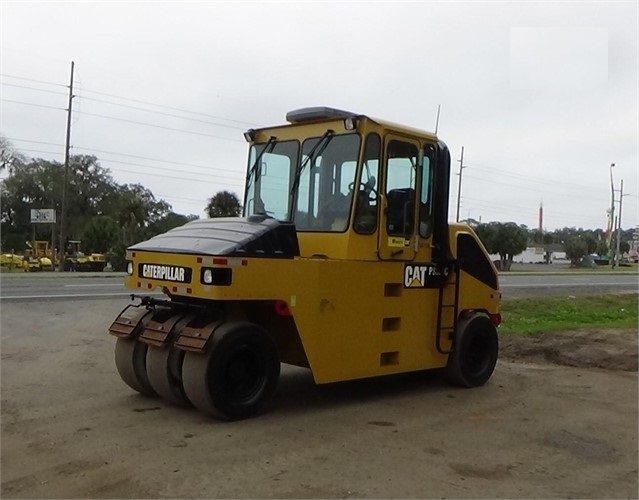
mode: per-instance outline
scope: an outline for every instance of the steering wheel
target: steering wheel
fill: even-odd
[[[378,195],[376,190],[374,188],[376,182],[375,177],[371,176],[365,183],[360,183],[360,189],[367,195],[369,199],[373,200],[377,198]],[[349,184],[349,189],[351,192],[354,191],[355,184],[354,182]],[[374,197],[369,196],[373,193]]]

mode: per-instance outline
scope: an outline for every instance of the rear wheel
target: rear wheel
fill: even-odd
[[[115,361],[118,372],[123,381],[133,389],[141,394],[148,396],[157,396],[157,394],[151,385],[149,381],[146,369],[146,358],[148,346],[145,344],[134,339],[118,338],[115,347]]]
[[[487,316],[476,314],[459,321],[453,349],[449,356],[448,362],[445,371],[445,377],[448,382],[455,385],[466,387],[476,387],[485,384],[494,371],[498,355],[498,338],[496,328]]]
[[[211,415],[231,420],[236,420],[251,417],[259,412],[275,391],[280,371],[280,365],[276,345],[270,336],[255,325],[247,323],[226,324],[214,333],[212,344],[206,353],[187,352],[184,358],[182,373],[185,392],[189,400],[199,409]]]

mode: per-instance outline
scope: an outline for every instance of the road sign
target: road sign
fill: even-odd
[[[30,212],[31,223],[56,223],[56,213],[54,209],[31,209]]]

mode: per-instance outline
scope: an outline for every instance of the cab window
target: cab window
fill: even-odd
[[[414,227],[415,194],[418,150],[414,144],[393,140],[388,143],[386,186],[387,207],[386,228],[388,234],[394,236],[407,236],[412,235]]]
[[[419,232],[420,236],[425,238],[430,236],[432,231],[432,175],[433,177],[432,166],[434,163],[434,147],[427,145],[423,159],[420,194],[419,219]]]
[[[378,134],[371,134],[367,137],[364,153],[362,171],[360,183],[356,190],[357,195],[356,200],[355,216],[353,227],[356,232],[362,234],[371,234],[375,232],[377,227],[378,201],[377,181],[379,178],[379,170],[381,150],[381,140]]]

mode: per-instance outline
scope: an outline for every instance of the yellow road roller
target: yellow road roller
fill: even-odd
[[[126,287],[132,290],[133,300],[114,321],[108,332],[117,337],[114,362],[123,381],[140,394],[162,397],[176,405],[191,406],[222,419],[237,421],[262,412],[276,389],[282,363],[308,368],[317,384],[321,384],[439,368],[448,382],[465,387],[482,386],[492,375],[498,355],[497,327],[501,320],[498,274],[480,240],[469,226],[448,222],[450,156],[447,146],[432,133],[359,114],[327,107],[310,107],[289,112],[283,125],[249,130],[244,134],[249,146],[242,217],[196,220],[128,248]]]

